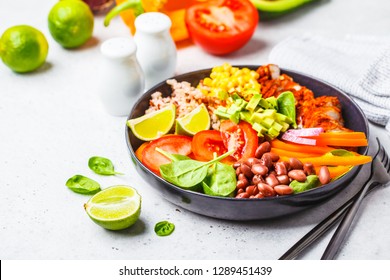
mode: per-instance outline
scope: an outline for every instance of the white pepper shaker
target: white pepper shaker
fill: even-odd
[[[99,69],[99,75],[98,79],[99,83],[98,91],[103,105],[108,113],[115,116],[128,116],[134,104],[144,91],[145,80],[144,75],[136,57],[136,52],[137,48],[134,40],[130,37],[116,37],[107,40],[101,45],[100,50],[103,56],[100,62]]]
[[[169,17],[163,13],[155,12],[148,12],[138,16],[135,21],[136,32],[134,37],[137,47],[137,58],[145,75],[145,89],[147,90],[159,83],[173,76],[176,68],[177,54],[176,46],[169,32],[172,23]]]

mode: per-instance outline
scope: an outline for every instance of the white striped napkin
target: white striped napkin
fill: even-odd
[[[270,63],[276,64],[283,68],[295,70],[328,82],[341,89],[353,98],[363,110],[369,120],[377,124],[384,126],[390,133],[390,37],[383,38],[368,36],[348,36],[343,39],[338,39],[309,35],[289,37],[278,44],[273,48],[269,56]]]

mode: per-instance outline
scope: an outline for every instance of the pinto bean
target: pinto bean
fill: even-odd
[[[250,167],[251,167],[255,164],[261,163],[260,162],[260,160],[256,158],[252,157],[250,158],[247,159],[247,161],[246,159],[244,163]]]
[[[233,164],[233,168],[236,169],[240,167],[241,163],[240,162],[236,162]]]
[[[262,157],[264,153],[270,152],[271,148],[271,146],[269,142],[264,142],[260,144],[256,150],[255,155],[256,158],[260,158]]]
[[[256,186],[258,187],[259,193],[261,193],[266,197],[275,196],[275,192],[273,188],[273,187],[270,186],[270,185],[262,183],[260,183]]]
[[[331,178],[329,170],[327,166],[321,166],[321,168],[320,168],[318,176],[321,183],[322,184],[326,184],[330,182],[331,180]]]
[[[265,176],[268,172],[269,171],[268,167],[262,164],[258,163],[259,164],[254,164],[251,169],[252,173],[257,174],[255,175],[260,175]]]
[[[303,169],[303,164],[299,159],[295,158],[293,158],[293,157],[289,159],[290,168],[293,169]]]
[[[271,157],[272,162],[277,162],[280,158],[281,157],[277,154],[273,152],[269,152],[269,153]]]
[[[242,174],[243,174],[249,179],[253,177],[253,174],[250,167],[247,165],[243,163],[243,165],[242,163],[240,167]]]
[[[247,179],[243,180],[237,180],[236,187],[239,189],[243,189],[247,187],[249,183]]]
[[[277,175],[287,175],[287,170],[285,165],[281,162],[277,162],[274,164],[274,168]]]
[[[291,179],[296,180],[300,182],[302,182],[306,181],[306,175],[303,170],[299,169],[294,169],[290,171],[289,170],[288,175]]]
[[[269,186],[273,187],[279,184],[279,182],[274,174],[272,174],[268,175],[265,179],[265,181]]]
[[[250,195],[255,195],[259,192],[258,187],[254,185],[251,185],[246,188],[246,193],[248,193]]]
[[[274,187],[274,191],[279,195],[286,195],[291,194],[295,191],[288,185],[278,185]]]
[[[312,163],[304,163],[303,168],[304,171],[306,175],[312,175],[316,174],[314,167]]]
[[[249,198],[250,195],[248,193],[244,192],[241,193],[237,195],[236,194],[236,198]]]
[[[261,158],[261,163],[266,166],[270,169],[272,166],[272,159],[270,154],[269,153],[265,153]]]
[[[265,181],[261,175],[254,175],[251,181],[252,184],[257,185],[258,183],[265,182]]]
[[[290,183],[290,179],[288,175],[278,175],[280,176],[276,176],[276,177],[280,184],[284,185],[288,185]]]

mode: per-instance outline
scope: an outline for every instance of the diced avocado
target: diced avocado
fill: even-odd
[[[265,100],[267,99],[261,98],[259,102],[259,106],[260,106],[265,109],[271,108],[270,107],[270,106],[268,102]]]
[[[225,119],[229,119],[230,117],[231,116],[227,113],[227,109],[225,107],[219,106],[214,112],[214,114],[221,118]]]
[[[277,110],[278,109],[278,105],[277,98],[273,96],[269,97],[265,99],[268,103],[269,104],[269,108],[272,108]]]
[[[272,129],[273,128],[278,131],[278,135],[283,127],[281,124],[275,121],[272,125]]]
[[[261,94],[257,93],[255,93],[250,100],[245,108],[246,110],[253,111],[255,110],[261,99]]]
[[[231,95],[231,98],[235,101],[239,99],[243,99],[236,93],[235,93]]]
[[[270,117],[274,118],[276,113],[276,110],[272,109],[268,109],[264,110],[262,114],[263,114],[264,117]]]
[[[240,119],[245,121],[249,123],[254,123],[251,120],[251,118],[252,114],[250,112],[246,111],[242,111],[238,114],[240,114]]]
[[[252,128],[259,133],[261,133],[262,134],[267,132],[267,129],[259,123],[253,123]]]
[[[283,121],[282,126],[283,126],[281,130],[280,131],[280,132],[284,132],[287,131],[290,126],[288,123],[284,122]]]
[[[286,122],[286,118],[288,117],[280,113],[276,113],[276,114],[275,116],[279,123],[280,122]]]
[[[240,111],[240,107],[235,104],[237,103],[233,103],[227,110],[227,114],[233,114]]]
[[[274,128],[275,127],[270,127],[267,133],[270,138],[272,139],[276,138],[279,134],[279,131]]]
[[[238,111],[234,112],[232,115],[231,113],[229,119],[233,122],[237,124],[239,123],[240,119],[240,113],[240,112]]]
[[[275,121],[274,120],[274,119],[270,117],[267,117],[265,118],[259,123],[268,129],[270,129]]]

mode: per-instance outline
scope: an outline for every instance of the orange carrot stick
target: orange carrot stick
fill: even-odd
[[[360,155],[343,157],[339,156],[335,156],[329,153],[326,154],[321,156],[316,157],[298,158],[302,163],[307,163],[305,162],[311,163],[315,166],[319,166],[323,165],[330,166],[350,166],[361,165],[372,161],[372,160],[371,156]],[[281,156],[281,160],[285,161],[289,161],[289,157]]]
[[[297,152],[285,150],[277,148],[271,148],[271,152],[272,152],[280,156],[292,157],[297,158],[314,157],[318,156],[321,154],[313,153],[306,153],[302,151],[303,152]]]
[[[271,143],[271,147],[288,151],[298,152],[309,153],[324,154],[333,150],[335,149],[330,147],[324,146],[314,146],[298,144],[291,143],[287,143],[278,139],[275,139],[270,142]]]

